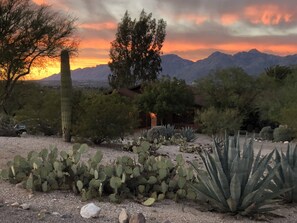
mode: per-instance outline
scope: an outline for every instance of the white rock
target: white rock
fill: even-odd
[[[129,217],[125,209],[123,207],[122,210],[119,215],[119,223],[128,223]]]
[[[290,142],[288,141],[284,141],[284,144],[288,144]]]
[[[26,210],[30,209],[30,204],[24,203],[19,206],[23,209]]]
[[[10,205],[14,207],[19,206],[19,203],[18,202],[15,202]]]
[[[89,204],[83,206],[80,211],[80,215],[84,218],[91,218],[98,217],[100,212],[101,208],[97,206],[93,203],[89,203]]]

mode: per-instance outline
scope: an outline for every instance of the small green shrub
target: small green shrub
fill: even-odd
[[[264,140],[273,140],[273,131],[271,127],[272,126],[266,126],[262,128],[259,134],[260,138]]]
[[[224,144],[215,142],[212,155],[205,153],[200,155],[207,171],[200,169],[194,162],[193,165],[197,172],[198,185],[193,187],[197,193],[198,198],[210,203],[214,209],[219,211],[237,213],[243,215],[253,215],[259,213],[264,213],[277,207],[272,205],[278,201],[272,199],[276,198],[286,190],[280,190],[277,186],[272,187],[271,185],[275,185],[273,179],[277,172],[279,166],[268,168],[274,151],[261,158],[261,150],[255,158],[252,144],[252,140],[245,142],[242,152],[239,143],[239,136],[226,138]],[[266,174],[267,168],[271,170]]]
[[[153,141],[158,140],[162,137],[165,137],[166,135],[166,127],[164,126],[156,126],[152,127],[152,128],[148,130],[147,135],[147,139],[151,142],[155,142]]]
[[[282,126],[279,127],[274,129],[273,134],[274,141],[278,142],[279,141],[291,141],[294,137],[294,132],[289,128]]]
[[[124,98],[114,93],[110,95],[96,94],[91,94],[81,101],[80,106],[83,110],[73,128],[76,136],[85,138],[89,139],[96,144],[99,144],[105,141],[111,140],[124,137],[125,134],[131,132],[137,125],[138,120],[136,119],[137,115],[137,111],[134,105],[130,102]]]
[[[14,128],[14,121],[12,117],[4,114],[0,114],[0,136],[17,136],[17,134]]]
[[[202,127],[202,132],[203,132],[210,135],[221,134],[222,134],[226,131],[230,134],[236,132],[240,127],[243,120],[242,116],[240,115],[238,111],[234,109],[230,109],[220,110],[214,107],[211,107],[203,111],[197,113],[195,117],[195,122]]]

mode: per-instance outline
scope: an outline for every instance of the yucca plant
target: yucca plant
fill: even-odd
[[[280,188],[285,189],[289,189],[282,196],[283,200],[287,202],[297,202],[297,146],[293,147],[293,146],[289,144],[285,153],[281,151],[275,150],[275,161],[276,165],[280,165],[279,166],[276,176],[274,178],[274,183],[275,181],[277,187]],[[276,185],[271,185],[274,186]]]
[[[216,210],[224,212],[230,212],[243,215],[253,215],[259,213],[263,213],[277,208],[271,205],[277,201],[273,199],[276,198],[284,191],[274,186],[275,191],[271,189],[272,180],[278,170],[278,165],[271,169],[268,173],[267,168],[273,155],[273,151],[265,156],[261,157],[261,149],[255,158],[254,155],[252,140],[246,140],[243,146],[243,151],[241,151],[239,143],[239,135],[236,137],[225,137],[224,143],[219,143],[214,139],[213,154],[204,153],[200,155],[204,163],[206,170],[202,170],[194,163],[192,164],[197,172],[197,184],[192,186],[197,193],[198,198],[209,202]]]

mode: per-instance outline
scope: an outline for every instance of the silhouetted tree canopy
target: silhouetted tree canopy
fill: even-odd
[[[75,19],[69,16],[63,15],[57,12],[52,11],[51,6],[41,5],[39,6],[33,3],[29,0],[0,0],[0,77],[2,88],[0,94],[0,104],[5,112],[5,103],[11,94],[16,83],[20,78],[24,77],[30,73],[32,66],[47,59],[59,56],[61,50],[66,48],[72,51],[76,49],[77,43],[73,37],[75,29]]]
[[[132,20],[127,11],[118,26],[115,40],[111,43],[110,54],[110,59],[109,66],[112,73],[109,77],[109,84],[114,88],[131,87],[139,83],[157,79],[156,78],[161,70],[161,60],[160,56],[162,53],[161,51],[166,34],[165,30],[166,24],[163,19],[157,20],[152,18],[152,13],[148,14],[144,11],[142,11],[138,20]]]

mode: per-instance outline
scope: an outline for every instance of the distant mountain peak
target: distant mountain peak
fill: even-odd
[[[248,53],[258,54],[262,54],[262,52],[261,52],[255,48],[250,50],[249,49]]]
[[[286,66],[297,65],[297,55],[283,56],[279,56],[261,52],[256,49],[252,49],[248,51],[244,51],[231,55],[217,51],[213,53],[208,57],[194,62],[190,60],[184,59],[177,55],[173,54],[168,54],[161,56],[162,66],[162,72],[160,76],[165,75],[169,75],[170,77],[174,77],[185,80],[188,84],[209,74],[209,72],[213,70],[234,67],[241,67],[244,71],[250,75],[258,75],[264,71],[268,67],[278,65]],[[111,73],[107,64],[103,65],[98,65],[94,67],[85,68],[74,70],[72,72],[72,80],[80,82],[85,81],[104,81],[107,83],[109,74]],[[44,79],[46,81],[60,80],[60,74],[56,74]]]

